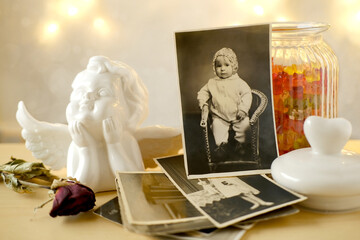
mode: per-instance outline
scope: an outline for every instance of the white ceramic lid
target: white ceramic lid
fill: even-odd
[[[337,209],[346,210],[349,201],[349,208],[360,208],[360,202],[358,198],[360,197],[360,155],[353,152],[342,150],[342,149],[350,137],[352,128],[350,122],[342,118],[328,119],[312,116],[307,118],[304,124],[304,132],[312,148],[298,149],[283,155],[274,160],[271,167],[271,172],[273,177],[277,182],[286,187],[307,196],[315,209],[321,206],[322,210],[336,211]],[[339,201],[330,206],[325,204],[330,198],[332,202]],[[345,197],[348,203],[341,204]],[[354,202],[350,199],[355,195]]]

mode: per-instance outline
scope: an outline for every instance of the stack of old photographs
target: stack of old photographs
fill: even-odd
[[[253,222],[236,225],[222,229],[217,228],[204,216],[182,195],[162,172],[119,172],[116,179],[118,196],[112,199],[96,209],[94,213],[117,224],[126,228],[126,229],[140,234],[153,235],[154,239],[180,239],[184,240],[209,239],[228,239],[232,240],[239,239],[244,235],[246,229],[252,226]],[[295,213],[295,209],[288,209],[286,212],[278,214],[291,214]]]
[[[297,213],[298,209],[289,206],[305,199],[304,197],[280,187],[265,175],[255,175],[236,177],[202,178],[196,179],[188,179],[185,172],[183,155],[156,159],[164,172],[118,172],[116,180],[118,193],[118,197],[108,203],[97,210],[99,214],[121,224],[128,230],[141,234],[156,235],[160,237],[183,239],[240,239],[243,234],[257,222]]]
[[[270,45],[271,39],[271,24],[247,26],[175,33],[182,116],[184,154],[159,158],[155,159],[163,172],[118,172],[116,180],[118,189],[118,199],[109,204],[108,212],[104,207],[104,213],[109,212],[118,216],[121,211],[121,219],[114,219],[126,228],[134,232],[181,239],[238,239],[257,222],[293,214],[299,210],[291,206],[306,198],[278,185],[268,176],[272,162],[278,155],[277,136],[285,145],[292,143],[291,135],[276,136],[275,121],[286,121],[286,119],[274,119],[274,111],[293,111],[293,109],[273,109],[274,101],[286,101],[286,96],[282,99],[272,99],[272,82]],[[277,129],[280,134],[282,129]],[[119,204],[113,205],[118,200]]]
[[[164,173],[156,172],[137,173],[119,172],[116,179],[117,183],[119,202],[123,224],[126,228],[135,232],[153,234],[163,234],[210,228],[213,227],[210,221],[197,210],[177,189],[169,180]]]
[[[250,175],[231,177],[201,178],[193,179],[189,179],[186,174],[183,155],[174,156],[157,159],[158,163],[167,176],[171,181],[193,206],[201,213],[208,218],[215,227],[222,228],[234,225],[238,226],[272,218],[284,214],[284,207],[292,205],[306,199],[305,197],[280,186],[271,179],[265,175]],[[281,208],[283,211],[273,212]]]

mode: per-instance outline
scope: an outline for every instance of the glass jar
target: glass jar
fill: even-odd
[[[337,116],[338,66],[337,58],[331,48],[323,40],[322,33],[329,29],[330,25],[322,23],[274,23],[272,26],[272,66],[273,98],[278,146],[280,155],[288,152],[292,150],[309,146],[304,134],[303,127],[304,120],[311,115],[333,118]]]

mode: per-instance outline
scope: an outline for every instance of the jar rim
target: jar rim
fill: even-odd
[[[275,22],[271,24],[272,29],[272,33],[287,34],[291,35],[306,34],[317,34],[325,31],[329,29],[330,28],[330,24],[319,22]]]

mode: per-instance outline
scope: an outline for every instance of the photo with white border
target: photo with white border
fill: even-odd
[[[195,179],[188,179],[185,172],[184,161],[183,155],[155,159],[158,164],[173,183],[188,200],[218,228],[222,228],[259,215],[297,203],[306,199],[305,197],[282,187],[265,175],[249,175],[234,177],[203,178]]]
[[[270,24],[244,26],[175,33],[183,129],[183,140],[186,172],[189,178],[246,175],[258,173],[269,173],[272,161],[278,156],[277,144],[275,130],[272,97],[270,52],[271,30]]]

